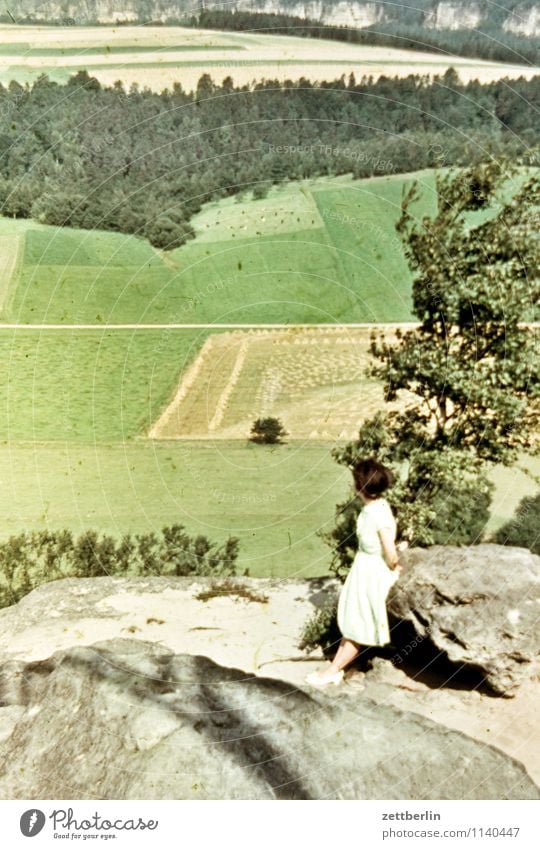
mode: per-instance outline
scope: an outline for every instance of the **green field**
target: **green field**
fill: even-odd
[[[239,323],[243,324],[272,323],[397,322],[411,320],[411,278],[395,228],[403,188],[418,179],[422,197],[412,210],[419,218],[435,209],[434,172],[354,180],[349,175],[273,186],[267,199],[253,200],[250,193],[210,203],[192,220],[197,237],[175,251],[160,252],[140,237],[96,230],[90,231],[46,226],[29,220],[19,221],[0,217],[0,236],[16,233],[24,244],[0,319],[11,322],[76,324],[139,323]],[[520,176],[506,188],[509,194],[524,177]]]
[[[253,576],[318,576],[328,572],[329,550],[317,534],[332,528],[335,504],[349,494],[349,473],[330,458],[331,444],[291,444],[274,448],[255,446],[241,442],[212,444],[184,443],[158,444],[147,442],[109,445],[0,444],[0,465],[3,485],[0,489],[0,537],[28,529],[57,529],[67,527],[78,533],[90,527],[119,536],[126,532],[144,533],[178,521],[192,531],[222,542],[231,533],[241,539],[239,570],[249,569]],[[490,528],[496,527],[513,512],[520,497],[534,488],[531,481],[519,470],[500,470],[494,475],[497,485]],[[535,472],[540,474],[540,462],[536,463]]]
[[[119,80],[127,90],[132,83],[160,92],[180,82],[185,91],[194,91],[203,73],[209,73],[218,84],[231,75],[236,85],[250,85],[261,79],[286,81],[308,78],[314,82],[337,80],[343,75],[366,73],[375,78],[416,75],[426,77],[443,74],[451,64],[465,81],[477,79],[486,82],[507,78],[532,77],[538,71],[533,65],[493,62],[435,52],[416,51],[384,46],[354,44],[328,39],[309,39],[261,32],[223,32],[171,26],[35,26],[31,28],[14,24],[3,24],[0,36],[0,80],[6,85],[12,80],[31,83],[44,73],[52,80],[62,83],[79,70],[85,70],[103,85],[111,86]]]
[[[4,413],[0,420],[0,439],[10,443],[23,441],[82,442],[87,443],[122,442],[144,434],[174,391],[180,374],[194,357],[206,338],[207,332],[194,330],[164,331],[13,330],[0,330],[0,358],[3,368],[0,384],[0,404]]]
[[[433,173],[425,172],[414,175],[355,180],[345,176],[273,187],[268,200],[228,199],[210,204],[192,221],[198,237],[165,256],[139,237],[96,231],[83,231],[17,222],[17,232],[24,232],[24,257],[2,320],[36,323],[130,323],[134,322],[227,323],[294,323],[400,321],[411,319],[410,278],[394,228],[403,186],[417,176],[423,187],[422,201],[416,207],[419,216],[434,208]],[[11,220],[0,220],[0,233],[9,232]]]
[[[192,533],[202,533],[221,541],[232,533],[241,539],[240,569],[249,568],[252,575],[325,575],[329,565],[329,551],[317,534],[332,527],[335,506],[349,491],[349,473],[331,459],[332,442],[292,441],[287,445],[270,448],[252,445],[243,439],[169,442],[148,440],[144,435],[176,389],[178,376],[202,345],[208,330],[99,331],[1,330],[0,353],[4,367],[0,390],[0,402],[4,412],[0,437],[0,539],[24,529],[70,528],[76,533],[91,527],[119,535],[128,531],[142,533],[178,521]],[[511,515],[523,494],[535,492],[534,482],[518,469],[498,469],[494,476],[497,486],[490,525],[491,531]],[[540,475],[540,460],[531,470]]]

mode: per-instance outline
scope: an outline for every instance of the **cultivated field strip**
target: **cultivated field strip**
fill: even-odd
[[[13,234],[7,235],[0,235],[0,315],[7,306],[8,302],[13,290],[12,284],[17,272],[23,252],[23,242],[24,236],[21,234],[17,235]]]
[[[369,345],[372,327],[312,326],[282,329],[254,328],[213,334],[205,343],[198,356],[183,376],[173,399],[149,431],[150,439],[243,439],[248,437],[252,422],[258,417],[273,416],[281,419],[291,438],[313,440],[352,439],[363,421],[374,414],[383,404],[382,386],[366,376],[365,371],[370,362]],[[392,329],[387,326],[389,339],[393,337]]]
[[[532,66],[488,61],[472,58],[410,50],[271,34],[218,32],[178,27],[26,27],[3,25],[0,40],[0,80],[6,84],[11,80],[32,81],[45,72],[51,80],[62,82],[83,68],[103,84],[113,86],[120,79],[127,89],[133,82],[159,92],[179,81],[185,90],[195,90],[201,76],[206,72],[219,84],[228,76],[238,85],[250,84],[263,78],[282,81],[307,77],[314,81],[339,79],[343,73],[368,74],[374,78],[382,76],[442,75],[451,63],[464,81],[476,79],[486,83],[502,78],[533,77],[539,70]]]

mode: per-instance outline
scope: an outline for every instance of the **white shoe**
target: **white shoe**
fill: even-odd
[[[321,688],[330,685],[339,685],[343,680],[344,674],[343,669],[335,673],[329,674],[326,672],[316,672],[308,674],[305,679],[308,684]]]

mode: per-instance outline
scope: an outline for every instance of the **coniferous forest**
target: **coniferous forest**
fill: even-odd
[[[62,86],[42,75],[30,86],[11,81],[7,88],[0,85],[0,207],[4,215],[35,218],[43,223],[139,234],[159,248],[176,248],[192,235],[190,219],[207,200],[250,191],[262,197],[269,187],[285,180],[351,173],[354,178],[465,164],[506,154],[518,161],[535,164],[540,125],[540,78],[462,84],[453,68],[440,77],[372,78],[350,76],[314,85],[307,79],[283,82],[267,80],[237,88],[230,77],[217,86],[207,74],[201,77],[195,92],[184,91],[180,82],[158,94],[135,84],[126,91],[120,81],[107,88],[81,70]]]

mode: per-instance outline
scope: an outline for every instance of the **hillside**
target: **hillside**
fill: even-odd
[[[266,198],[254,200],[251,193],[208,203],[192,220],[196,238],[172,252],[155,251],[148,242],[140,237],[89,230],[45,226],[30,220],[0,219],[0,260],[15,270],[10,284],[6,286],[3,321],[37,324],[181,323],[306,323],[411,321],[410,291],[411,279],[394,226],[398,216],[402,191],[416,176],[423,188],[423,199],[417,210],[420,216],[432,208],[434,201],[434,175],[433,171],[353,181],[350,175],[289,183],[273,187]],[[14,237],[18,239],[19,255],[13,258]]]
[[[412,29],[396,37],[391,23],[389,31],[348,30],[342,27],[317,28],[299,18],[270,14],[232,13],[218,9],[184,21],[184,26],[141,26],[83,25],[30,27],[23,25],[3,24],[0,33],[0,83],[7,87],[15,79],[19,84],[36,83],[45,74],[53,83],[65,83],[77,73],[88,73],[103,86],[116,87],[121,83],[127,91],[132,85],[154,91],[174,90],[180,85],[185,92],[195,92],[202,76],[209,75],[218,86],[226,79],[232,79],[236,86],[254,86],[263,80],[286,82],[308,78],[312,84],[330,83],[353,74],[358,80],[367,75],[374,81],[382,77],[443,76],[451,64],[463,84],[476,80],[486,84],[506,78],[531,78],[538,74],[537,57],[525,64],[528,55],[525,48],[509,52],[487,53],[483,59],[474,46],[461,50],[457,44],[444,46]],[[498,38],[488,43],[501,46]]]

